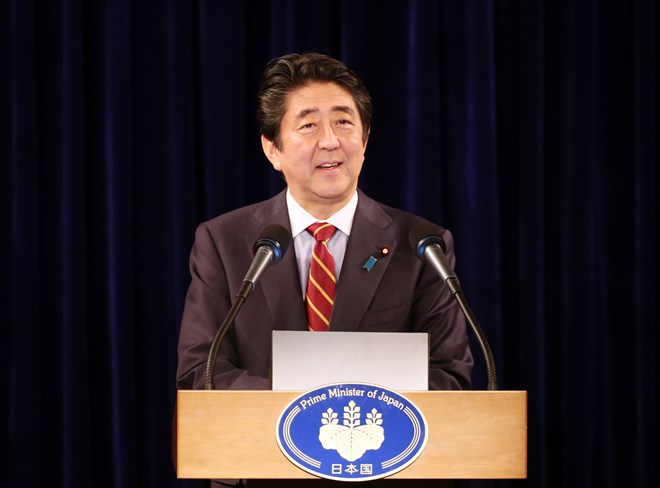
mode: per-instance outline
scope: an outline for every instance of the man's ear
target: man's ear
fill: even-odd
[[[276,171],[281,171],[280,158],[280,150],[276,147],[275,142],[270,140],[263,135],[261,137],[262,148],[265,155],[273,166]]]

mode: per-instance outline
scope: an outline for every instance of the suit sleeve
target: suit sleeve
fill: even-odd
[[[468,341],[465,318],[459,306],[449,290],[441,281],[437,273],[431,266],[425,265],[422,269],[415,291],[412,310],[412,323],[415,330],[421,332],[428,332],[430,337],[429,385],[430,390],[452,390],[469,389],[471,385],[471,374],[473,361]],[[455,260],[453,240],[450,231],[444,230],[442,236],[446,244],[446,255],[450,265],[454,268]]]
[[[231,307],[232,299],[230,285],[236,278],[228,275],[222,251],[226,247],[212,236],[209,227],[205,224],[201,224],[196,231],[194,244],[190,256],[190,266],[191,282],[186,296],[178,347],[177,389],[204,389],[206,364],[211,344],[219,326],[225,318]],[[247,371],[239,367],[239,361],[234,344],[234,337],[230,330],[225,337],[220,347],[215,367],[214,381],[216,389],[270,389],[270,379],[264,377],[249,375]]]

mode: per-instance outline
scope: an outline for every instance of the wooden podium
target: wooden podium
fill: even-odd
[[[289,403],[299,396],[300,392],[264,391],[187,391],[178,391],[175,432],[176,440],[175,460],[178,478],[219,479],[279,479],[316,478],[289,461],[280,450],[276,438],[276,427],[279,416]],[[429,436],[425,449],[416,461],[390,478],[429,479],[518,479],[527,477],[527,393],[523,391],[426,391],[401,393],[420,409],[427,421]]]

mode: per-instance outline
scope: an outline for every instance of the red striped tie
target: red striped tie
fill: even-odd
[[[336,230],[330,223],[318,222],[308,227],[307,231],[317,240],[313,251],[306,295],[306,299],[309,329],[313,331],[327,331],[334,302],[336,286],[334,259],[327,246],[327,242]]]

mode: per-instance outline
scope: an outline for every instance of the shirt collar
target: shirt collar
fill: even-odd
[[[305,231],[308,226],[318,221],[315,217],[308,213],[293,197],[287,187],[286,198],[288,211],[293,238],[297,237],[301,232]],[[349,236],[358,202],[358,193],[356,191],[347,204],[327,219],[325,221],[331,224],[343,232],[345,234]]]

